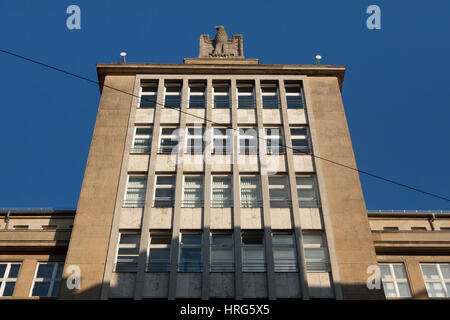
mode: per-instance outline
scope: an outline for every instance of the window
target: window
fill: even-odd
[[[154,207],[173,207],[175,198],[175,186],[176,178],[174,175],[166,176],[158,175],[156,178],[155,186]]]
[[[180,246],[179,261],[178,272],[202,272],[202,248],[201,244],[202,240],[202,234],[190,234],[183,233],[181,236]]]
[[[450,263],[429,264],[425,263],[426,264],[421,264],[421,268],[427,291],[429,297],[450,297]]]
[[[262,204],[261,195],[260,179],[259,176],[240,176],[240,188],[241,188],[240,192],[241,200],[240,198],[241,207],[261,207]]]
[[[263,238],[265,234],[261,231],[246,231],[242,233],[242,272],[266,272],[265,252]]]
[[[239,128],[239,150],[240,154],[244,154],[246,155],[253,154],[257,154],[258,152],[257,130],[254,128]]]
[[[189,108],[205,108],[206,103],[205,96],[205,87],[203,86],[193,86],[189,88]]]
[[[296,247],[294,238],[293,234],[272,234],[272,243],[274,259],[274,272],[298,272],[297,261]]]
[[[287,108],[292,109],[302,109],[303,107],[303,96],[302,89],[300,85],[294,86],[296,85],[292,86],[287,85],[285,88],[286,94],[286,98]]]
[[[181,104],[181,86],[177,85],[171,85],[165,87],[165,97],[164,106],[167,108],[180,108]]]
[[[31,296],[36,297],[57,297],[59,293],[60,283],[61,283],[64,265],[64,263],[57,262],[59,263],[38,263],[31,291]]]
[[[170,272],[170,260],[171,238],[171,232],[152,232],[150,235],[150,243],[149,248],[148,259],[146,269],[147,272]]]
[[[238,106],[238,108],[245,109],[251,109],[255,108],[255,104],[254,91],[253,87],[246,86],[242,86],[237,88]]]
[[[184,188],[182,206],[185,207],[203,207],[204,198],[203,197],[203,176],[184,176]]]
[[[5,297],[12,296],[14,291],[15,285],[17,281],[19,271],[21,264],[19,263],[0,263],[0,297]]]
[[[281,128],[265,128],[266,152],[266,154],[270,155],[275,154],[282,154],[285,152],[285,148]]]
[[[290,192],[288,177],[285,175],[279,175],[275,176],[269,176],[268,179],[269,190],[270,204],[271,207],[291,207]]]
[[[405,268],[403,263],[392,263],[388,264],[379,264],[382,280],[384,291],[386,297],[411,297],[411,294],[406,273]]]
[[[124,201],[124,207],[143,207],[145,203],[147,179],[147,175],[129,175],[128,180],[125,198]]]
[[[140,233],[120,233],[119,238],[120,236],[115,268],[115,272],[136,272],[138,265],[139,249],[140,237]]]
[[[329,272],[329,265],[328,256],[324,239],[322,233],[313,233],[309,234],[303,234],[303,240],[305,255],[306,265],[307,271],[312,272]]]
[[[214,107],[219,109],[226,108],[230,108],[229,93],[229,86],[227,85],[220,86],[218,85],[213,87]]]
[[[154,108],[156,107],[157,93],[157,88],[154,84],[153,86],[145,86],[141,87],[141,96],[140,101],[139,108]]]
[[[158,152],[161,153],[168,153],[177,152],[178,148],[177,149],[178,141],[178,129],[176,128],[161,128],[160,141],[159,149]]]
[[[152,138],[153,129],[150,127],[136,127],[135,130],[134,140],[133,143],[133,147],[131,151],[133,153],[150,153],[151,150]]]
[[[211,207],[233,207],[233,196],[232,181],[232,177],[229,175],[219,176],[221,175],[213,175],[212,178],[212,188]]]
[[[186,140],[186,148],[185,153],[194,154],[202,154],[204,150],[204,140],[203,142],[204,129],[201,127],[195,127],[193,128],[186,128],[187,137]]]
[[[279,100],[278,89],[275,87],[263,87],[261,88],[262,100],[262,107],[266,109],[278,109],[279,107]]]
[[[293,153],[294,154],[309,154],[310,152],[309,142],[308,137],[308,133],[306,128],[291,128],[290,130]]]
[[[316,180],[314,175],[303,175],[301,176],[297,176],[296,179],[298,199],[299,203],[298,202],[299,207],[320,207],[320,201],[317,188]]]
[[[213,153],[218,154],[231,154],[232,152],[232,129],[222,128],[215,127],[217,128],[213,128]]]
[[[234,245],[233,238],[231,233],[211,233],[210,256],[210,272],[234,272]]]

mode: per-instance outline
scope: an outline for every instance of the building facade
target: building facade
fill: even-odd
[[[68,247],[66,237],[59,256],[34,257],[31,264],[14,247],[9,255],[0,249],[0,268],[13,269],[17,282],[12,296],[18,298],[33,297],[33,285],[19,284],[19,278],[25,277],[28,284],[40,279],[39,263],[59,263],[52,269],[51,296],[63,299],[207,299],[383,299],[387,297],[448,297],[450,293],[450,216],[445,213],[405,213],[367,212],[357,171],[342,166],[357,168],[341,96],[345,67],[324,65],[263,65],[256,59],[246,59],[243,54],[243,36],[234,34],[230,40],[223,27],[219,26],[214,40],[207,35],[200,36],[200,53],[198,58],[185,58],[183,64],[114,63],[97,65],[101,98],[84,178]],[[0,248],[7,248],[10,240],[31,235],[31,230],[6,229],[0,231]],[[79,270],[80,287],[54,286],[53,282],[64,283],[73,274],[74,266]],[[367,285],[373,266],[380,268],[382,283],[374,288]],[[51,236],[39,229],[38,238]],[[26,242],[27,249],[34,244]]]

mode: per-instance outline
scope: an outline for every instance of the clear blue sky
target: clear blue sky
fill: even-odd
[[[127,62],[182,63],[183,57],[197,57],[200,34],[215,34],[214,26],[220,24],[225,26],[229,35],[238,33],[244,35],[244,55],[249,58],[259,58],[262,64],[313,64],[315,54],[322,54],[324,64],[345,65],[347,69],[343,89],[343,98],[357,162],[359,168],[450,198],[450,88],[449,74],[450,70],[450,0],[420,1],[367,1],[363,0],[329,1],[213,1],[46,1],[0,0],[0,47],[96,80],[95,63],[120,62],[120,51],[127,51]],[[99,90],[97,86],[0,53],[1,86],[0,121],[0,207],[51,207],[76,208],[89,149],[99,101]],[[361,180],[368,209],[450,209],[450,203],[361,175]],[[366,7],[375,3],[381,7],[381,30],[367,30],[366,25]],[[71,3],[81,7],[81,30],[67,30],[66,25],[66,9]]]

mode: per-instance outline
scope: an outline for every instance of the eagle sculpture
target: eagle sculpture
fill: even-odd
[[[199,58],[244,58],[243,53],[243,40],[242,35],[232,35],[232,39],[229,40],[225,29],[222,25],[214,27],[217,31],[214,39],[210,39],[210,35],[200,35],[200,51]]]

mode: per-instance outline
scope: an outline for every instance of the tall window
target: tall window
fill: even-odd
[[[265,128],[266,153],[267,154],[269,155],[274,154],[283,154],[285,151],[283,136],[281,129],[282,128]]]
[[[234,272],[234,245],[233,238],[231,233],[211,233],[210,252],[210,272]]]
[[[158,175],[156,178],[155,186],[154,207],[173,207],[175,198],[175,189],[176,177],[173,175]]]
[[[279,100],[278,89],[275,87],[263,87],[261,88],[262,100],[262,107],[266,109],[278,109],[279,107]]]
[[[382,280],[384,291],[386,297],[411,297],[411,294],[406,273],[405,268],[403,263],[392,263],[390,264],[379,264],[381,272]]]
[[[247,109],[251,109],[256,107],[255,103],[254,92],[254,88],[249,86],[241,86],[237,88],[238,106],[238,108]]]
[[[205,108],[206,104],[205,95],[205,87],[203,86],[191,86],[189,89],[189,108]]]
[[[314,272],[329,272],[329,263],[328,256],[324,239],[322,233],[309,233],[303,235],[303,240],[305,255],[306,265],[307,271]]]
[[[185,233],[181,234],[180,245],[179,259],[178,272],[202,272],[202,248],[201,244],[202,240],[202,234],[188,234]]]
[[[241,188],[240,192],[241,200],[240,198],[241,207],[261,207],[262,204],[260,180],[259,176],[240,176],[240,188]]]
[[[239,150],[240,154],[244,154],[246,155],[253,154],[257,154],[258,152],[257,130],[256,128],[240,128],[239,131]]]
[[[31,296],[36,297],[57,297],[59,293],[59,290],[63,272],[64,264],[63,262],[59,263],[38,263],[31,291]]]
[[[269,190],[270,204],[271,207],[291,207],[290,192],[289,183],[287,175],[278,175],[274,176],[269,176],[268,179]]]
[[[232,150],[232,129],[222,128],[217,127],[213,128],[213,153],[218,154],[231,154]]]
[[[203,197],[204,190],[203,185],[203,176],[184,176],[184,188],[182,206],[185,207],[203,207],[204,198]]]
[[[147,179],[147,175],[129,175],[128,180],[124,202],[124,206],[129,207],[143,207],[145,203]]]
[[[146,270],[148,272],[170,272],[170,260],[171,238],[171,232],[152,232],[150,235],[150,243],[147,263]]]
[[[226,108],[230,108],[229,90],[229,86],[227,85],[218,85],[213,87],[214,107],[219,109]]]
[[[232,180],[232,176],[228,175],[212,175],[212,188],[211,207],[233,207],[233,199]]]
[[[186,128],[187,137],[186,140],[186,148],[185,153],[194,154],[202,154],[204,150],[204,139],[203,141],[204,129],[201,127],[192,127],[190,128]]]
[[[115,268],[114,272],[136,272],[138,264],[139,251],[140,233],[123,233],[121,232],[119,236],[119,243],[116,260]]]
[[[169,85],[165,87],[165,93],[164,106],[168,108],[180,108],[181,104],[181,86],[177,85]]]
[[[264,233],[260,231],[246,231],[242,233],[242,272],[266,272],[266,265],[264,243],[263,239]]]
[[[421,266],[422,273],[425,283],[427,291],[429,297],[450,297],[450,263],[441,263],[437,264],[423,263]]]
[[[150,86],[143,86],[141,89],[141,96],[140,101],[139,108],[154,108],[156,107],[157,93],[157,89],[156,85],[152,85]]]
[[[161,153],[170,153],[175,152],[179,149],[177,149],[178,141],[178,133],[179,129],[175,128],[161,128],[160,141],[159,149],[158,152]]]
[[[298,202],[299,207],[320,207],[320,200],[318,194],[318,190],[316,180],[314,175],[302,175],[296,177],[297,190],[298,198],[299,204]]]
[[[0,263],[0,297],[12,296],[14,291],[15,285],[17,281],[19,271],[21,264],[19,263]]]
[[[152,137],[153,129],[150,127],[136,127],[135,130],[134,140],[133,143],[133,147],[131,151],[133,153],[150,153],[151,149]]]
[[[290,234],[272,234],[272,243],[274,259],[274,272],[298,272],[297,258],[296,247],[294,238],[293,234],[289,233]]]
[[[294,154],[308,154],[311,152],[310,149],[308,136],[308,132],[306,128],[302,127],[303,128],[291,128],[290,130],[293,153]]]
[[[296,85],[288,85],[285,87],[286,95],[287,108],[292,109],[301,109],[304,107],[303,104],[303,95],[302,90],[300,85],[294,86]]]

